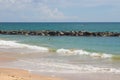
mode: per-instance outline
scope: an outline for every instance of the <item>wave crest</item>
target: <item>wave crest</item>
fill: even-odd
[[[16,41],[12,41],[0,40],[0,48],[13,49],[26,49],[30,50],[28,49],[41,52],[52,52],[56,53],[60,55],[68,56],[73,55],[83,55],[92,57],[103,58],[109,58],[113,57],[113,55],[104,53],[102,54],[100,53],[90,52],[83,50],[69,49],[56,49],[58,50],[52,49],[52,50],[49,48],[38,46],[26,44],[18,43]]]
[[[66,56],[75,55],[84,55],[92,57],[106,58],[110,58],[114,55],[103,53],[104,54],[96,53],[89,52],[82,50],[78,50],[70,49],[72,50],[68,49],[58,49],[56,52],[61,55],[68,55]]]
[[[19,48],[22,49],[29,49],[38,50],[42,52],[48,52],[50,50],[47,48],[38,46],[30,45],[26,44],[18,43],[15,41],[10,41],[0,40],[0,48],[14,49],[18,48],[19,50]]]

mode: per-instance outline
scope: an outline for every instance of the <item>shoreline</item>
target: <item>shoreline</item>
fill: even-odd
[[[9,68],[0,68],[0,80],[64,80],[59,78],[46,76],[41,75],[33,74],[26,70],[19,69]]]
[[[81,74],[73,73],[74,74],[70,73],[66,74],[65,73],[57,74],[54,76],[50,76],[51,72],[50,74],[42,73],[38,74],[36,73],[32,73],[26,70],[21,69],[9,68],[0,68],[0,80],[119,80],[120,78],[119,74],[109,73],[79,73]]]
[[[64,74],[58,74],[55,76],[50,76],[46,74],[41,74],[43,73],[39,74],[31,73],[29,71],[21,69],[9,68],[0,68],[0,80],[119,80],[120,78],[119,74],[102,73],[84,73],[76,74],[78,73],[72,74],[70,73],[66,74],[62,73]]]
[[[0,58],[0,67],[1,65],[0,70],[0,80],[63,80],[63,79],[53,76],[48,76],[50,75],[46,76],[48,75],[39,74],[31,73],[31,72],[27,70],[14,68],[4,67],[4,65],[10,62],[18,60],[15,58],[4,55],[1,55]],[[4,54],[2,53],[0,53],[0,54]]]
[[[64,73],[59,73],[61,74],[57,73],[48,73],[48,75],[45,71],[45,73],[43,72],[39,73],[31,72],[30,71],[18,68],[19,69],[13,68],[9,68],[2,66],[4,67],[0,67],[0,80],[119,80],[120,78],[119,74],[109,73],[66,73],[68,74]],[[0,56],[0,65],[5,65],[1,63],[7,63],[15,60],[17,60],[13,58],[6,56],[8,57],[4,56]]]

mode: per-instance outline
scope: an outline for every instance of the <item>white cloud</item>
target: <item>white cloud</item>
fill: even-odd
[[[67,20],[71,18],[76,18],[74,17],[66,16],[63,12],[59,11],[60,10],[56,7],[57,8],[53,8],[49,6],[43,2],[42,1],[36,2],[34,1],[36,0],[0,0],[0,12],[9,12],[2,15],[5,15],[9,17],[7,18],[12,17],[7,15],[10,14],[15,17],[18,18],[22,19],[23,17],[23,20],[32,21],[30,20],[43,21],[41,20],[46,21],[56,21],[56,20],[58,21]]]

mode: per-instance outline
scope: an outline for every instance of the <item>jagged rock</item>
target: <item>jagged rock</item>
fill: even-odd
[[[93,32],[79,31],[51,31],[47,30],[37,31],[22,31],[24,30],[16,31],[6,31],[0,30],[0,34],[16,35],[33,35],[46,36],[92,36],[105,37],[111,37],[109,36],[114,37],[120,37],[120,33],[114,32]]]
[[[56,32],[55,31],[51,31],[47,33],[52,36],[56,36]]]

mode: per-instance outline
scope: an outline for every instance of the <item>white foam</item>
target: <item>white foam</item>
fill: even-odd
[[[65,55],[75,55],[73,52],[67,49],[59,49],[56,51],[58,54]]]
[[[0,40],[0,48],[14,49],[29,49],[38,51],[43,52],[48,52],[51,50],[49,48],[43,47],[32,45],[24,44],[15,42],[17,41],[12,41]],[[57,49],[56,52],[57,53],[60,55],[70,56],[71,55],[84,55],[92,57],[105,58],[110,58],[113,56],[110,54],[102,53],[104,54],[90,52],[83,50],[68,49]]]
[[[3,48],[12,49],[10,48],[14,49],[12,48],[16,49],[15,48],[28,49],[38,50],[42,52],[48,52],[50,50],[47,48],[38,46],[30,45],[26,44],[18,43],[15,41],[10,41],[0,40],[0,47]]]
[[[105,67],[101,67],[90,65],[82,65],[78,66],[80,65],[76,65],[65,63],[60,63],[53,61],[48,61],[48,60],[46,61],[45,59],[41,60],[43,59],[38,60],[32,59],[30,60],[21,60],[15,63],[14,61],[12,64],[12,66],[17,67],[18,67],[32,71],[43,72],[49,72],[64,73],[113,73],[120,74],[120,68],[113,68]]]
[[[84,55],[92,57],[105,58],[111,58],[113,56],[110,54],[102,53],[104,54],[96,53],[89,52],[82,50],[75,50],[71,49],[73,50],[67,49],[58,49],[56,52],[61,55],[68,55],[66,56],[75,55]]]

